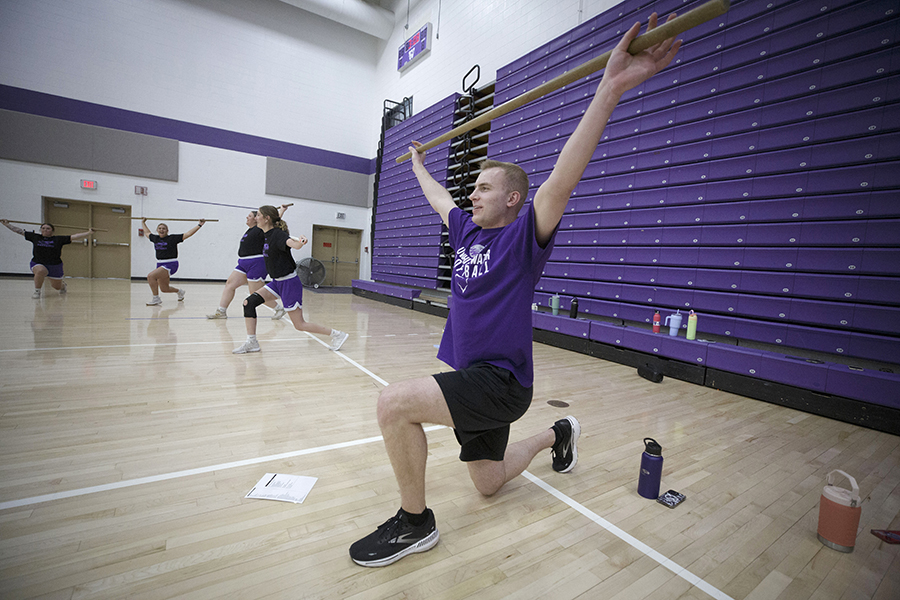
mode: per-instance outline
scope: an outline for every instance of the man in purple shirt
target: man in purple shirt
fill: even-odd
[[[509,425],[523,415],[531,404],[533,376],[531,308],[534,287],[552,250],[553,240],[568,200],[597,147],[606,124],[622,94],[669,65],[681,44],[670,39],[633,57],[626,50],[641,28],[636,23],[615,47],[592,102],[560,154],[550,177],[536,192],[532,204],[525,206],[529,185],[526,173],[516,165],[485,160],[471,196],[473,208],[471,215],[458,208],[448,191],[425,170],[424,154],[411,147],[413,170],[427,199],[449,229],[449,240],[456,254],[452,275],[452,306],[438,354],[454,371],[388,385],[379,396],[376,413],[400,492],[401,509],[374,532],[350,546],[350,557],[361,566],[384,567],[412,553],[427,551],[437,544],[439,537],[433,513],[425,504],[425,473],[427,442],[422,423],[452,426],[461,447],[460,455],[477,490],[488,497],[524,471],[539,452],[551,448],[553,470],[568,473],[577,461],[578,420],[569,416],[534,436],[508,445]],[[650,16],[648,30],[656,27],[656,13]]]

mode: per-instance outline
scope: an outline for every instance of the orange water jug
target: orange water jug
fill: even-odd
[[[848,553],[853,551],[858,530],[861,513],[859,490],[856,480],[848,474],[840,470],[834,470],[827,475],[827,483],[820,499],[820,506],[817,537],[823,544],[837,551]],[[834,474],[840,474],[849,480],[852,489],[834,486]]]

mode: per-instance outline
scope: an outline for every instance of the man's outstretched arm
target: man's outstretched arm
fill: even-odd
[[[416,176],[420,186],[427,199],[432,207],[440,216],[445,225],[449,225],[448,217],[450,210],[456,206],[451,194],[439,183],[432,177],[424,165],[425,153],[419,153],[416,149],[422,145],[420,142],[412,141],[413,147],[410,148],[413,171]]]
[[[634,56],[627,52],[627,48],[640,32],[640,23],[635,23],[623,37],[613,51],[592,101],[575,130],[566,143],[548,180],[542,184],[535,196],[534,207],[536,222],[536,239],[542,246],[549,242],[552,233],[559,223],[571,194],[579,182],[600,140],[606,124],[624,92],[642,83],[667,66],[674,57],[682,43],[671,38]],[[657,16],[654,12],[648,22],[648,31],[656,28]]]

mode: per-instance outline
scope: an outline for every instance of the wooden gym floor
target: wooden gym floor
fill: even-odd
[[[436,515],[442,541],[432,550],[378,570],[358,567],[348,558],[348,546],[391,516],[400,503],[375,418],[374,403],[383,384],[447,369],[434,358],[444,319],[349,295],[305,292],[306,318],[352,334],[340,353],[329,352],[324,341],[294,330],[287,319],[273,323],[260,308],[260,354],[231,355],[245,337],[240,305],[247,288],[239,291],[227,321],[208,321],[223,285],[187,283],[184,303],[166,293],[162,307],[146,307],[150,289],[145,283],[70,279],[66,297],[49,290],[41,301],[32,300],[30,279],[0,278],[0,332],[0,598],[167,598],[390,598],[819,599],[900,597],[900,545],[888,545],[870,534],[869,529],[900,529],[900,438],[671,379],[655,385],[638,377],[633,369],[536,343],[536,378],[534,406],[513,428],[512,441],[539,431],[569,413],[582,422],[578,467],[567,476],[552,472],[548,451],[494,497],[484,498],[471,486],[451,429],[429,431],[428,500]],[[843,555],[816,540],[819,498],[828,472],[840,468],[857,478],[864,501],[855,552]],[[635,488],[645,436],[657,438],[664,448],[663,488],[680,490],[688,499],[674,510],[640,497]],[[303,504],[243,498],[267,471],[319,478]]]

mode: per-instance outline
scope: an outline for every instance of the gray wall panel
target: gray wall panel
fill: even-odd
[[[90,169],[92,162],[92,144],[88,126],[73,122],[4,110],[0,110],[0,158],[19,161],[81,169]]]
[[[0,110],[0,158],[55,166],[173,181],[178,181],[178,140],[127,132],[13,111]]]
[[[323,201],[337,204],[364,207],[370,206],[369,193],[370,179],[368,175],[303,163],[268,157],[267,161],[266,174],[266,193],[295,198]]]
[[[104,172],[145,177],[170,181],[178,181],[178,141],[170,139],[123,131],[99,127],[92,127],[93,139],[93,170]]]

